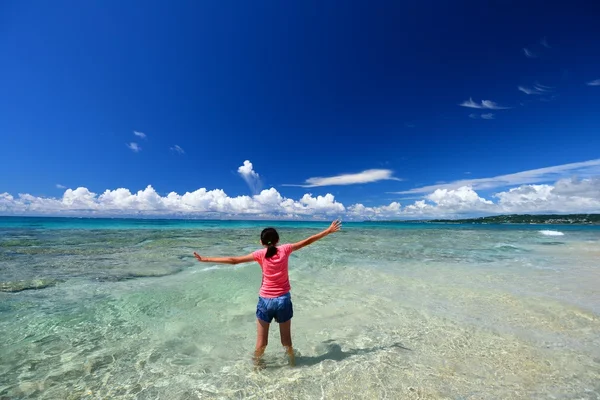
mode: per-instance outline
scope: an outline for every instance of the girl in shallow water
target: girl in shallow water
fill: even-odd
[[[267,228],[262,231],[260,240],[264,248],[247,255],[238,257],[207,257],[194,253],[197,260],[201,262],[236,264],[255,261],[262,267],[262,279],[256,313],[257,319],[257,340],[254,355],[254,360],[257,364],[264,352],[268,343],[268,336],[270,324],[274,318],[279,325],[281,340],[290,361],[290,365],[295,365],[291,334],[291,320],[293,316],[293,309],[290,292],[290,286],[288,274],[288,261],[290,254],[324,237],[341,229],[341,222],[337,219],[325,230],[306,239],[292,244],[279,245],[279,236],[275,228]]]

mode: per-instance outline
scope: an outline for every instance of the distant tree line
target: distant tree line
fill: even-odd
[[[600,224],[600,214],[581,214],[559,215],[539,215],[541,214],[531,215],[528,214],[520,215],[503,215],[464,219],[440,219],[424,221],[421,222],[440,223],[460,223],[489,224],[575,224],[593,225]]]

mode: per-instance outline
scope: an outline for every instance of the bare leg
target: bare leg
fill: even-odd
[[[268,336],[270,324],[257,318],[257,337],[256,346],[254,354],[254,360],[256,366],[259,362],[264,353],[265,350],[268,344]]]
[[[295,366],[295,359],[294,352],[292,344],[291,331],[291,320],[286,321],[286,322],[279,324],[281,340],[281,342],[286,351],[287,356],[288,355],[290,366]]]

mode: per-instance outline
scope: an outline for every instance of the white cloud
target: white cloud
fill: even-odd
[[[141,151],[141,147],[136,143],[135,142],[131,142],[131,143],[126,144],[128,148],[135,152],[137,152]]]
[[[61,184],[56,184],[56,188],[61,189],[66,189],[66,186],[65,186]]]
[[[407,216],[427,218],[450,218],[460,216],[498,214],[529,213],[600,213],[600,178],[596,177],[588,179],[578,180],[573,178],[561,179],[553,185],[549,184],[535,185],[522,185],[493,195],[492,198],[496,200],[482,198],[470,186],[465,186],[454,189],[438,189],[424,199],[404,208],[401,213]]]
[[[552,91],[553,88],[548,86],[542,85],[538,83],[536,83],[533,87],[519,86],[518,85],[518,90],[528,95],[538,95],[547,94],[547,93]]]
[[[170,148],[170,150],[175,152],[179,154],[185,154],[185,152],[183,148],[182,148],[178,145],[174,145],[174,146]]]
[[[544,37],[540,42],[542,46],[548,49],[552,48],[551,47],[548,42],[546,37]]]
[[[249,160],[245,160],[242,166],[238,167],[238,172],[246,182],[251,190],[255,195],[260,190],[262,185],[261,180],[259,174],[254,171],[253,165]]]
[[[574,178],[562,179],[552,185],[526,185],[496,194],[494,197],[499,198],[498,207],[505,212],[522,213],[526,212],[533,213],[547,212],[568,213],[595,213],[600,211],[600,179],[596,177],[589,179],[579,180]]]
[[[490,201],[482,198],[470,187],[464,186],[457,189],[437,189],[426,197],[429,200],[435,203],[439,207],[450,208],[456,210],[464,209],[473,210],[478,210],[482,208],[490,209],[488,207],[494,204]]]
[[[527,48],[523,48],[523,51],[526,57],[531,58],[537,58],[537,55],[532,52],[528,49]]]
[[[542,94],[534,89],[522,86],[518,86],[518,90],[528,95],[537,94]]]
[[[473,114],[469,114],[469,118],[476,119],[480,119],[490,120],[494,119],[494,114],[492,113],[479,114],[471,113]]]
[[[576,196],[600,199],[600,176],[588,179],[580,180],[576,178],[566,179],[562,179],[557,182],[554,187],[553,193],[562,196]]]
[[[559,180],[553,184],[523,185],[494,194],[490,199],[483,198],[470,186],[462,186],[454,189],[438,188],[421,199],[403,207],[398,201],[375,207],[368,207],[359,203],[346,207],[330,194],[315,197],[307,193],[297,200],[282,196],[276,189],[270,188],[252,196],[229,197],[222,189],[208,190],[204,188],[182,194],[173,192],[161,197],[151,186],[134,193],[124,188],[108,190],[99,195],[86,188],[67,189],[61,198],[46,198],[23,194],[14,197],[8,193],[0,193],[0,215],[54,215],[77,216],[164,216],[254,218],[305,219],[342,217],[355,220],[374,219],[449,218],[463,216],[489,214],[524,213],[600,213],[600,176],[584,179],[568,178]]]
[[[348,215],[357,219],[392,219],[402,214],[401,205],[399,202],[393,202],[388,205],[381,206],[377,207],[367,207],[362,204],[356,204],[348,207],[347,212]]]
[[[460,104],[459,105],[463,107],[479,109],[488,109],[493,110],[508,109],[511,107],[506,107],[500,106],[496,103],[490,100],[483,100],[479,103],[474,102],[472,98],[469,98],[469,100],[467,100]]]
[[[146,134],[142,132],[137,131],[133,131],[133,133],[134,135],[139,137],[143,139],[147,138],[146,137]]]
[[[591,81],[586,84],[589,86],[600,86],[600,79],[596,79],[596,80]]]
[[[49,198],[37,197],[22,193],[16,198],[7,193],[0,194],[0,214],[100,215],[112,216],[139,215],[165,215],[169,216],[184,215],[258,216],[262,215],[275,217],[280,216],[297,217],[324,216],[334,216],[345,212],[345,207],[330,194],[314,197],[308,193],[298,200],[285,198],[273,188],[261,191],[258,195],[230,197],[221,189],[209,190],[203,188],[180,195],[174,192],[162,197],[150,185],[134,194],[124,188],[106,191],[99,195],[86,188],[67,189],[61,198]]]
[[[548,182],[574,174],[589,176],[600,174],[600,159],[587,161],[530,170],[487,178],[458,180],[453,182],[448,183],[425,186],[396,193],[401,194],[430,193],[438,189],[456,189],[465,186],[471,187],[477,190],[481,190],[525,184]]]
[[[400,181],[401,179],[393,177],[393,171],[386,169],[370,169],[359,173],[336,175],[338,176],[324,177],[314,177],[307,179],[305,184],[296,185],[294,184],[285,184],[282,186],[297,186],[310,188],[310,187],[333,186],[359,184],[371,183],[383,180],[393,180]]]

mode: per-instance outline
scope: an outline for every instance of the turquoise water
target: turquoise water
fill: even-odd
[[[600,229],[594,227],[509,225],[497,226],[372,223],[347,223],[344,230],[292,255],[290,273],[295,313],[292,328],[298,366],[289,369],[274,324],[263,370],[254,372],[250,358],[255,342],[255,309],[261,269],[253,263],[234,266],[200,264],[193,259],[193,251],[212,256],[246,254],[257,248],[260,230],[267,225],[277,227],[284,243],[299,240],[327,226],[326,222],[297,222],[0,218],[0,398],[75,399],[350,398],[513,399],[550,398],[600,398]]]

